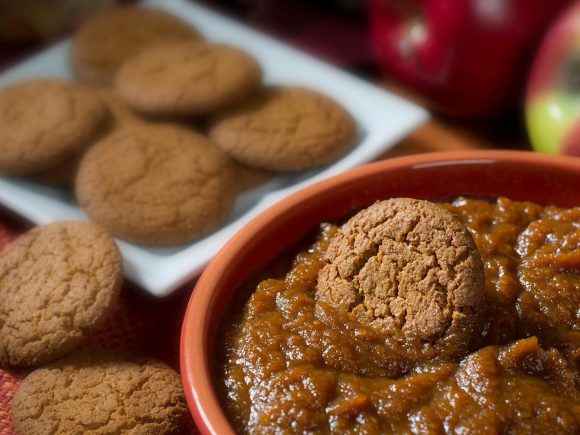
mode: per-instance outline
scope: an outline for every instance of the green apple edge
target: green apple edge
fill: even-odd
[[[530,102],[526,106],[526,122],[529,136],[534,149],[545,153],[554,154],[560,154],[562,145],[567,135],[576,121],[580,118],[580,101],[574,101],[564,95],[557,93],[553,93],[548,95],[537,96]]]

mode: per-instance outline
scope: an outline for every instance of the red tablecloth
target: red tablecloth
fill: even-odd
[[[160,359],[178,370],[180,327],[193,284],[188,284],[168,298],[161,300],[148,296],[143,290],[125,281],[119,302],[109,320],[100,331],[90,338],[85,346],[93,348],[121,348],[140,352],[153,358]],[[15,433],[10,416],[10,406],[11,400],[20,382],[28,372],[24,370],[7,370],[0,368],[0,435],[11,435]],[[18,235],[29,228],[28,224],[0,209],[0,252]],[[191,420],[188,433],[197,433]]]

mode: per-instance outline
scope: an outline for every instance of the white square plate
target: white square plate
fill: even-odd
[[[307,86],[327,94],[342,104],[358,122],[360,136],[359,143],[352,151],[330,166],[296,174],[278,175],[265,184],[239,196],[233,213],[228,222],[219,230],[203,239],[185,246],[164,249],[143,247],[119,240],[119,245],[124,257],[127,277],[155,296],[166,296],[189,279],[199,274],[205,266],[234,233],[260,212],[296,190],[354,167],[373,160],[427,119],[427,111],[368,83],[201,6],[184,0],[149,0],[142,4],[147,7],[162,8],[193,24],[209,39],[240,47],[253,55],[262,65],[266,84],[290,84]],[[75,204],[71,195],[59,190],[21,179],[0,178],[0,202],[35,223],[42,224],[60,220],[87,220],[87,215]],[[0,74],[0,86],[23,79],[39,76],[71,77],[68,62],[69,41],[64,41]]]

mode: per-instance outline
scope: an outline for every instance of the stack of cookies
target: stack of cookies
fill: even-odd
[[[228,218],[239,193],[267,179],[272,172],[300,171],[328,164],[349,150],[356,142],[356,125],[346,110],[328,97],[310,89],[286,86],[263,87],[261,65],[247,53],[226,45],[204,41],[199,32],[187,23],[162,11],[132,7],[107,10],[88,20],[73,37],[70,60],[77,83],[53,79],[39,79],[18,83],[0,90],[0,175],[31,176],[40,181],[74,189],[78,201],[91,219],[116,237],[141,244],[162,246],[182,244],[205,236],[220,227]]]
[[[169,434],[183,430],[187,422],[188,412],[179,374],[164,364],[146,357],[130,354],[123,350],[80,349],[84,342],[106,323],[118,299],[123,277],[122,259],[116,244],[107,232],[93,224],[69,221],[36,227],[20,237],[0,254],[0,367],[36,369],[25,378],[12,401],[12,420],[18,433],[28,435],[51,433],[72,434],[91,432],[96,434],[129,433]]]

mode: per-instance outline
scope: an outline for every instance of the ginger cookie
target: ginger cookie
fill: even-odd
[[[247,165],[274,171],[299,171],[327,164],[335,160],[351,148],[356,140],[356,125],[350,115],[337,103],[328,97],[311,90],[295,87],[278,87],[266,91],[259,97],[237,107],[217,119],[210,128],[210,137],[225,151],[237,160]]]
[[[231,173],[230,159],[210,141],[203,136],[185,128],[166,124],[143,124],[125,128],[115,132],[91,148],[82,160],[75,184],[77,199],[93,221],[101,225],[114,235],[138,243],[153,245],[173,245],[187,242],[206,235],[221,225],[231,212],[237,189]]]
[[[95,135],[95,140],[111,133],[114,129],[122,127],[130,123],[142,121],[141,118],[128,108],[110,89],[85,87],[89,90],[96,93],[108,110],[107,120],[102,124],[98,134]],[[82,157],[92,142],[85,147],[76,151],[55,165],[40,172],[34,174],[34,179],[43,183],[56,187],[68,189],[73,187],[79,164]]]
[[[86,88],[96,93],[108,109],[108,117],[106,122],[102,126],[99,133],[95,136],[98,138],[106,136],[116,129],[123,128],[124,126],[145,121],[123,103],[110,89],[102,88],[91,88]],[[34,179],[53,186],[67,189],[72,188],[78,167],[81,160],[88,147],[83,147],[55,165],[34,175]],[[87,143],[89,147],[93,143]]]
[[[71,53],[71,63],[74,73],[81,82],[94,85],[111,85],[118,69],[125,61],[139,53],[143,50],[156,45],[176,41],[201,38],[199,34],[192,26],[176,17],[160,10],[131,7],[109,9],[93,16],[81,26],[72,40]]]
[[[95,140],[107,118],[107,108],[94,92],[81,86],[53,79],[37,79],[18,83],[0,90],[0,174],[24,175],[42,171],[56,165]]]
[[[0,254],[0,366],[35,366],[55,359],[67,353],[79,344],[106,319],[119,293],[123,275],[121,256],[115,243],[104,230],[89,223],[66,221],[37,227],[22,235]]]
[[[260,85],[261,77],[261,68],[252,57],[240,50],[225,45],[192,41],[194,42],[180,42],[153,48],[134,57],[121,67],[115,79],[115,86],[118,93],[127,104],[137,111],[147,115],[165,118],[208,115],[242,100],[257,90]]]
[[[127,356],[111,350],[83,351],[73,356],[34,371],[23,380],[13,399],[11,407],[13,422],[18,433],[27,435],[51,433],[66,434],[120,434],[124,433],[156,435],[182,433],[187,423],[188,411],[179,374],[163,363],[141,357]]]
[[[482,261],[471,235],[457,217],[430,202],[405,198],[396,198],[378,202],[357,214],[342,226],[330,243],[324,257],[326,264],[319,273],[316,294],[317,299],[328,303],[342,311],[349,312],[362,323],[386,334],[406,340],[418,340],[426,346],[451,351],[464,352],[477,333],[483,312],[485,279]]]

